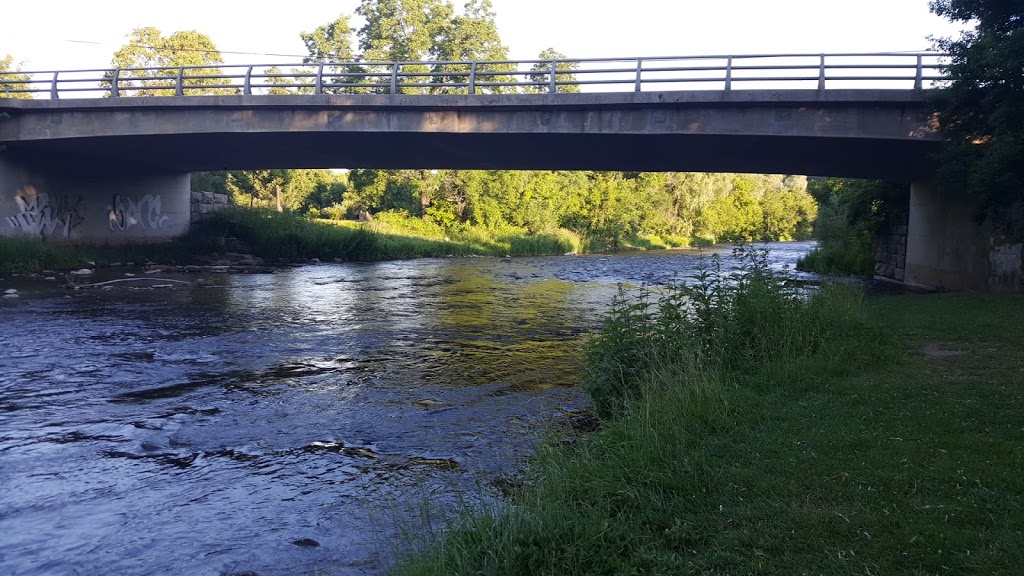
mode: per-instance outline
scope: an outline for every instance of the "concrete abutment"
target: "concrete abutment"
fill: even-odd
[[[165,241],[186,234],[190,225],[190,182],[189,173],[130,168],[73,158],[62,158],[49,154],[42,156],[5,151],[0,153],[0,236],[34,238],[61,243],[110,244]]]
[[[962,192],[943,189],[934,179],[923,179],[912,182],[911,189],[905,253],[904,283],[911,286],[953,291],[1020,292],[1024,289],[1024,270],[1022,266],[1022,251],[1020,243],[1008,243],[995,235],[989,224],[977,220],[978,207],[975,201]]]

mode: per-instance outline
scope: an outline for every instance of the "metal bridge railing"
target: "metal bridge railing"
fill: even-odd
[[[704,89],[731,90],[737,88],[814,88],[820,90],[832,88],[928,88],[945,79],[942,69],[945,54],[925,52],[921,53],[776,54],[539,60],[438,62],[338,62],[283,64],[268,64],[12,72],[0,73],[0,97],[40,97],[54,99],[70,97],[182,96],[212,94],[332,94],[336,93],[423,94],[535,93]]]

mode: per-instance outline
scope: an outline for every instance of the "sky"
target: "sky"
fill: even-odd
[[[572,58],[583,58],[725,54],[920,51],[930,47],[928,36],[953,36],[961,28],[930,14],[926,0],[493,0],[499,32],[513,59],[534,59],[541,50],[552,47]],[[340,13],[352,14],[359,0],[289,0],[285,2],[202,0],[5,0],[0,13],[0,57],[8,53],[27,71],[105,68],[132,28],[152,25],[167,34],[181,30],[197,30],[211,37],[228,63],[263,64],[299,62],[305,53],[299,34],[334,20]]]

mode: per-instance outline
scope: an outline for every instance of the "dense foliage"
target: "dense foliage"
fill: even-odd
[[[29,79],[28,75],[20,73],[19,67],[14,62],[12,55],[6,55],[0,58],[0,76],[6,83],[4,92],[0,92],[0,97],[10,98],[27,99],[31,98],[31,94],[23,92],[8,92],[11,90],[22,90],[29,89],[27,83]]]
[[[884,234],[890,225],[905,223],[910,187],[905,183],[831,178],[827,179],[813,179],[808,184],[808,191],[818,204],[817,218],[814,223],[814,234],[819,243],[816,249],[798,262],[798,269],[822,273],[864,276],[873,275],[879,234]]]
[[[948,143],[939,158],[940,176],[950,187],[965,190],[981,200],[982,213],[978,215],[987,218],[1001,232],[1019,238],[1024,236],[1024,100],[1024,4],[1019,0],[932,0],[932,12],[956,22],[973,23],[974,27],[957,37],[937,40],[937,48],[951,55],[946,71],[950,80],[947,86],[934,94],[933,101],[938,109],[941,130]]]
[[[584,238],[589,247],[597,249],[624,246],[664,247],[737,240],[788,240],[809,238],[818,208],[802,177],[692,173],[640,173],[547,171],[367,170],[339,174],[328,171],[276,170],[194,174],[194,188],[229,194],[235,204],[259,207],[280,207],[319,217],[337,219],[358,219],[389,214],[426,221],[452,233],[471,226],[492,235],[511,228],[537,234],[564,229]]]
[[[218,64],[223,64],[223,58],[213,41],[206,35],[193,30],[175,32],[167,37],[155,27],[141,27],[133,30],[128,36],[128,42],[114,53],[111,63],[114,68],[127,69],[119,71],[118,82],[120,96],[173,96],[178,71],[171,69],[156,72],[132,69],[139,68],[194,66],[185,76],[198,76],[199,78],[184,78],[183,83],[185,93],[190,95],[207,94],[234,94],[234,89],[212,87],[220,81],[201,77],[222,74]],[[112,73],[108,72],[102,86],[109,87],[112,82]]]

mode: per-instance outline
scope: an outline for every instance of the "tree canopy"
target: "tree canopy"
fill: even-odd
[[[350,25],[348,15],[341,15],[333,21],[318,27],[312,32],[301,32],[300,36],[307,49],[308,55],[303,61],[307,63],[340,62],[355,61],[356,57],[353,48],[353,35],[354,31]]]
[[[135,28],[127,37],[129,41],[114,53],[111,66],[121,69],[144,68],[170,68],[157,72],[142,70],[121,70],[118,77],[118,84],[125,96],[164,96],[173,95],[178,72],[172,68],[185,66],[196,67],[188,72],[183,83],[188,94],[218,94],[235,93],[232,89],[212,88],[221,81],[201,78],[188,78],[188,76],[204,76],[222,74],[218,65],[223,64],[223,58],[213,41],[205,34],[192,30],[175,32],[165,37],[160,30],[154,27]],[[109,78],[102,84],[108,88],[112,82]],[[154,76],[160,77],[156,79],[146,79]]]
[[[459,12],[449,0],[363,0],[354,12],[366,22],[357,32],[350,25],[350,15],[343,14],[333,21],[301,34],[309,55],[304,60],[309,63],[354,63],[343,71],[355,74],[370,72],[384,73],[390,71],[381,67],[357,66],[355,62],[432,61],[433,65],[404,65],[403,72],[423,75],[415,83],[444,85],[429,87],[404,87],[404,92],[465,93],[468,89],[447,84],[467,84],[471,66],[464,64],[448,64],[452,62],[485,61],[490,63],[477,65],[477,92],[505,93],[516,92],[516,77],[510,74],[515,66],[506,62],[509,58],[508,49],[502,42],[497,26],[492,0],[468,0]],[[550,66],[541,63],[530,80],[546,83]],[[326,92],[352,92],[367,91],[337,86],[324,86]],[[541,54],[539,58],[562,59],[566,57],[552,49]],[[558,70],[571,70],[576,68],[571,61],[558,63]],[[570,81],[575,77],[570,73],[558,75],[558,81]],[[577,86],[562,86],[559,91],[578,92]],[[503,86],[486,86],[487,83],[507,84]],[[540,92],[530,87],[527,92]],[[348,83],[356,83],[357,76]]]
[[[950,186],[963,189],[980,199],[983,213],[1001,232],[1019,237],[1024,236],[1024,71],[1024,3],[1020,0],[933,0],[930,5],[934,13],[956,22],[973,23],[974,27],[957,37],[936,40],[937,48],[950,54],[950,60],[946,68],[950,83],[931,97],[939,114],[941,131],[948,143],[938,159],[941,179]]]
[[[20,73],[19,67],[14,62],[13,56],[6,55],[0,58],[0,79],[5,81],[4,89],[0,89],[0,97],[23,99],[31,99],[31,93],[21,92],[10,92],[13,90],[25,90],[29,88],[27,83],[30,79],[28,75]]]

